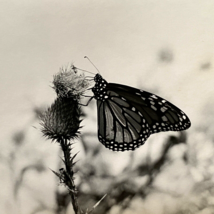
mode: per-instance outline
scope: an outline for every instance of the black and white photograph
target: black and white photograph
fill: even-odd
[[[5,214],[214,214],[214,0],[135,0],[131,1],[113,0],[106,1],[102,0],[29,0],[12,1],[0,0],[0,67],[1,71],[0,86],[0,213]]]

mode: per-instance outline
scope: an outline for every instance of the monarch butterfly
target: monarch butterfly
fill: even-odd
[[[109,83],[105,80],[104,80],[100,74],[96,74],[94,78],[95,84],[92,90],[94,94],[93,98],[97,100],[98,132],[98,139],[104,146],[114,151],[121,151],[134,150],[144,144],[148,137],[152,134],[164,131],[181,131],[189,128],[192,124],[186,114],[173,104],[154,94],[128,86],[113,83]]]

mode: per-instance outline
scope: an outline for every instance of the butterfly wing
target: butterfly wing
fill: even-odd
[[[106,147],[115,151],[120,151],[133,150],[144,144],[147,139],[151,134],[163,131],[181,131],[190,127],[191,123],[187,116],[178,108],[174,105],[160,97],[151,93],[127,86],[113,83],[108,83],[106,90],[106,99],[103,101],[97,100],[98,116],[98,137],[101,143],[103,143]]]
[[[104,102],[97,100],[98,114],[98,136],[99,140],[103,145],[112,150],[117,151],[133,150],[143,144],[150,135],[149,125],[145,124],[145,129],[142,128],[142,120],[140,116],[128,107],[127,108],[127,103],[119,99],[117,101],[117,97],[111,97],[115,101],[108,100]]]

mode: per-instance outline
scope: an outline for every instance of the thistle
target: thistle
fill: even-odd
[[[57,172],[53,171],[53,172],[67,188],[69,192],[74,211],[77,214],[82,213],[79,207],[77,200],[77,192],[74,181],[74,173],[73,168],[75,164],[74,159],[77,154],[72,155],[71,152],[72,151],[71,144],[72,146],[71,140],[77,137],[79,133],[79,129],[81,128],[80,123],[81,110],[78,104],[80,97],[84,92],[89,85],[84,76],[85,75],[78,75],[76,71],[74,65],[69,69],[61,69],[59,73],[55,76],[53,82],[57,97],[53,104],[49,107],[41,117],[42,132],[45,137],[59,143],[63,152],[64,156],[63,162],[65,167],[61,169]]]
[[[74,172],[73,168],[75,164],[74,160],[77,154],[72,154],[72,140],[78,136],[80,132],[79,132],[81,120],[80,118],[81,114],[81,109],[79,104],[80,98],[84,93],[89,86],[89,82],[83,74],[78,74],[77,68],[72,65],[69,69],[61,68],[59,73],[54,76],[53,84],[53,88],[57,95],[57,97],[53,104],[44,112],[40,118],[41,120],[40,124],[42,125],[41,131],[46,138],[59,143],[63,152],[64,156],[63,162],[64,164],[64,168],[59,169],[59,172],[52,171],[67,188],[69,193],[75,214],[81,214],[85,213],[80,209],[77,199],[77,190],[74,181]],[[92,209],[85,212],[87,214],[94,212],[93,211],[104,198],[106,196],[105,194],[92,208]]]

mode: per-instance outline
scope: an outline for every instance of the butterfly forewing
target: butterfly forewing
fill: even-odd
[[[123,97],[127,102],[132,104],[137,110],[138,114],[143,116],[148,124],[150,128],[152,133],[164,131],[181,131],[186,129],[190,127],[191,123],[186,114],[174,105],[171,103],[158,96],[148,92],[137,89],[127,86],[117,84],[109,83],[108,86],[108,90],[115,90],[117,87],[117,92],[119,96]]]

